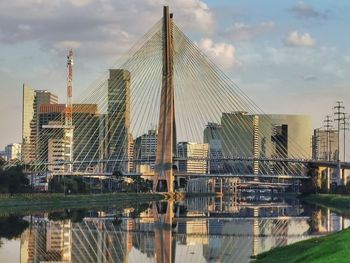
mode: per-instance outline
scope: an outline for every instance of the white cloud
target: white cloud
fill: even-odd
[[[296,47],[309,47],[314,46],[316,42],[315,39],[312,38],[309,33],[299,34],[299,32],[295,31],[291,32],[290,32],[286,40],[286,45]]]
[[[174,13],[174,20],[184,32],[207,32],[213,30],[215,23],[213,14],[209,7],[201,0],[130,0],[126,1],[118,0],[102,0],[98,1],[86,0],[25,0],[12,0],[5,4],[0,1],[0,44],[9,44],[24,43],[28,41],[36,41],[45,49],[51,51],[60,51],[69,44],[73,44],[73,48],[79,46],[81,55],[89,57],[93,56],[103,59],[114,60],[125,52],[157,22],[162,18],[162,5],[170,5],[170,11]]]
[[[236,51],[234,46],[230,44],[224,43],[225,42],[216,43],[210,38],[204,38],[202,39],[201,39],[198,45],[201,50],[208,55],[211,59],[221,67],[227,69],[240,64],[236,57]]]
[[[271,31],[275,26],[274,22],[268,21],[270,22],[263,22],[259,24],[253,25],[246,24],[242,23],[234,23],[233,25],[223,32],[223,35],[229,38],[236,40],[247,40],[262,35]]]
[[[91,0],[70,0],[71,3],[76,6],[83,6],[87,5],[91,3]]]

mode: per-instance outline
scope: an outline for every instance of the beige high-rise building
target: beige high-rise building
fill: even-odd
[[[99,132],[100,118],[98,112],[98,108],[96,104],[73,104],[73,124],[74,128],[73,145],[73,161],[77,162],[73,166],[73,171],[78,171],[93,170],[97,164],[91,163],[87,161],[99,159]],[[52,163],[65,161],[66,156],[65,149],[66,145],[63,128],[47,128],[46,125],[56,125],[59,127],[64,124],[64,118],[65,104],[41,104],[38,110],[38,132],[37,155],[37,159],[41,162],[47,162]],[[49,164],[49,171],[58,172],[63,172],[65,168],[64,165]]]
[[[21,160],[21,153],[22,149],[21,144],[17,143],[12,143],[14,144],[10,144],[5,147],[5,152],[6,160],[9,161],[15,159]]]
[[[22,160],[26,163],[36,160],[37,135],[37,119],[38,109],[40,105],[45,103],[52,104],[58,104],[58,97],[50,92],[46,90],[34,90],[29,86],[23,83],[23,93],[22,116]]]
[[[245,112],[235,112],[231,113],[223,113],[221,120],[221,131],[223,155],[229,157],[280,158],[311,158],[311,149],[312,121],[310,116],[304,115],[267,115],[263,114],[257,115],[252,115]],[[294,170],[301,169],[299,166],[279,163],[273,164],[263,163],[256,160],[251,162],[241,161],[225,161],[225,170],[234,173],[251,173],[255,175],[270,173],[285,173],[293,168]]]
[[[180,142],[178,144],[178,156],[180,160],[178,162],[178,168],[179,172],[191,173],[196,174],[203,174],[207,173],[208,167],[208,159],[207,161],[209,150],[209,145],[206,143]],[[186,160],[181,160],[181,158],[188,159]]]
[[[133,152],[135,161],[136,160],[143,160],[141,161],[137,161],[137,163],[135,163],[136,172],[143,172],[150,173],[154,172],[154,168],[155,164],[157,147],[157,131],[155,130],[149,130],[148,132],[136,138],[134,144],[134,152]]]
[[[312,120],[310,116],[304,115],[251,115],[244,112],[236,112],[232,113],[223,113],[221,120],[222,130],[222,141],[223,152],[225,156],[239,156],[243,157],[256,155],[257,150],[260,157],[271,157],[276,155],[276,142],[273,138],[278,134],[284,124],[287,132],[283,133],[287,140],[286,142],[279,140],[278,143],[285,143],[286,155],[291,158],[303,157],[307,158],[311,158],[311,150],[310,143],[312,132]]]

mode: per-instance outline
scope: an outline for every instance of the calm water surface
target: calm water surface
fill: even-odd
[[[0,262],[83,262],[213,262],[249,262],[252,256],[278,246],[282,246],[313,237],[340,230],[350,225],[350,220],[335,213],[328,209],[302,204],[296,199],[271,198],[251,196],[238,198],[236,197],[196,198],[174,203],[166,202],[143,204],[121,210],[116,204],[93,210],[71,210],[67,209],[50,213],[40,212],[24,216],[0,216]]]

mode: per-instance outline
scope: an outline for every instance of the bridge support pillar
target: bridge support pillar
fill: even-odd
[[[342,185],[346,185],[347,183],[347,178],[346,171],[343,167],[343,169],[341,169],[342,183]]]
[[[326,189],[328,193],[330,190],[330,182],[331,170],[328,166],[327,170],[326,179]]]
[[[173,29],[172,14],[169,14],[169,7],[164,5],[163,16],[163,70],[159,120],[158,127],[157,150],[155,168],[155,174],[153,184],[153,190],[163,192],[173,193],[174,188],[173,161],[173,155],[176,154],[176,138],[175,115],[174,95],[173,76]]]

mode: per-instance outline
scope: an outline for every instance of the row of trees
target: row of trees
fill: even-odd
[[[68,194],[79,194],[101,192],[121,191],[128,192],[146,192],[152,190],[152,182],[138,177],[131,180],[124,180],[124,177],[120,174],[115,174],[113,180],[106,179],[101,181],[97,179],[92,179],[73,176],[55,177],[49,181],[49,192],[63,193],[64,192]],[[25,193],[32,192],[33,190],[28,179],[23,172],[23,166],[14,166],[5,169],[5,160],[0,157],[0,193]]]
[[[29,185],[29,181],[26,177],[23,172],[23,167],[21,166],[9,167],[11,168],[4,169],[5,161],[4,159],[0,158],[0,193],[17,193],[30,192],[31,190],[30,186]]]

